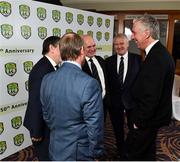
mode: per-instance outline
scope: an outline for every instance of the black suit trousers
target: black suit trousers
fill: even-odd
[[[122,160],[125,161],[155,161],[156,159],[156,140],[158,128],[147,128],[142,130],[140,129],[132,129],[128,132],[127,137],[125,142],[125,146],[123,155]]]

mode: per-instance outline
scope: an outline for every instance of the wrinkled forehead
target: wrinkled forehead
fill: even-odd
[[[90,37],[86,37],[84,40],[85,46],[90,46],[95,44],[95,41]]]

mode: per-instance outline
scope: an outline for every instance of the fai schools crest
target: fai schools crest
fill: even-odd
[[[5,66],[5,73],[10,76],[14,76],[16,74],[17,70],[16,63],[10,62],[8,63],[6,63]]]
[[[105,21],[105,25],[108,29],[110,25],[110,19],[106,19]]]
[[[23,25],[22,27],[21,25],[21,34],[23,38],[28,39],[31,37],[31,27],[27,25]]]
[[[99,42],[102,38],[102,32],[98,31],[96,34],[96,38]]]
[[[1,33],[4,38],[8,39],[12,37],[13,35],[13,26],[9,24],[2,24],[1,27]]]
[[[0,122],[0,135],[3,133],[4,129],[4,127],[3,122]]]
[[[61,29],[59,28],[53,28],[52,33],[53,31],[53,36],[56,36],[61,37]]]
[[[16,145],[17,146],[21,146],[24,141],[24,134],[19,134],[17,135],[13,138],[15,146]]]
[[[78,30],[77,33],[80,37],[81,36],[84,34],[84,31],[82,30]]]
[[[0,155],[4,153],[5,152],[7,148],[6,141],[0,141]]]
[[[61,12],[57,10],[52,10],[52,18],[55,22],[59,22],[61,18]]]
[[[42,19],[42,21],[46,19],[46,9],[41,7],[40,7],[38,8],[37,9],[37,16],[41,21]]]
[[[30,7],[26,5],[20,5],[19,8],[19,12],[21,16],[25,19],[27,19],[30,15]]]
[[[11,13],[12,11],[11,4],[7,2],[3,1],[1,1],[0,4],[0,12],[3,16],[8,17]]]
[[[16,129],[20,128],[20,127],[22,124],[22,117],[21,116],[17,116],[15,117],[11,120],[11,124],[14,129]]]
[[[88,25],[91,26],[94,24],[94,18],[92,16],[88,16],[87,21]]]
[[[29,74],[33,67],[33,62],[31,61],[26,61],[23,63],[24,71],[28,74]]]
[[[47,36],[47,28],[43,27],[39,27],[38,30],[38,34],[39,38],[43,39],[42,40],[46,38]]]
[[[88,31],[87,34],[91,36],[93,39],[93,31]]]
[[[110,33],[109,32],[105,32],[104,36],[106,41],[108,41],[110,38]]]
[[[66,12],[66,20],[68,24],[71,24],[73,20],[73,13],[69,12]]]
[[[103,18],[99,17],[97,19],[97,26],[100,27],[102,26],[102,19]]]
[[[79,25],[82,25],[84,22],[84,15],[80,14],[78,14],[77,17],[77,21]]]
[[[18,83],[12,82],[13,83],[9,83],[7,86],[7,91],[9,95],[14,96],[19,92],[19,88]]]

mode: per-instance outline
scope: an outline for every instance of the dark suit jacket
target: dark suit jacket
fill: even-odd
[[[165,125],[169,123],[171,118],[172,106],[172,91],[174,76],[175,69],[174,62],[171,56],[168,52],[166,48],[158,41],[151,49],[148,54],[137,77],[136,81],[133,88],[133,97],[136,104],[133,113],[133,120],[135,124],[136,124],[138,128],[157,127],[157,128]]]
[[[57,71],[47,75],[43,79],[41,89],[41,99],[43,107],[43,114],[46,121],[50,129],[50,144],[49,151],[51,160],[69,161],[84,160],[82,161],[91,160],[103,154],[103,109],[101,91],[97,81],[88,75],[83,72],[78,66],[68,62],[64,62],[61,67]]]
[[[40,88],[42,79],[46,74],[51,72],[54,71],[54,68],[48,59],[45,56],[39,60],[35,65],[32,70],[29,76],[29,95],[28,104],[24,120],[24,125],[30,132],[30,136],[33,137],[43,137],[44,139],[39,145],[40,149],[42,149],[42,153],[44,151],[43,155],[44,154],[48,151],[48,145],[44,145],[43,141],[46,140],[45,142],[48,143],[49,139],[49,130],[45,123],[43,119],[42,110],[42,105],[40,101]],[[40,146],[42,143],[42,147]]]
[[[135,80],[140,67],[142,61],[141,56],[136,54],[130,53],[128,53],[128,67],[127,72],[123,85],[122,89],[121,89],[118,78],[117,67],[117,55],[113,55],[110,57],[106,59],[106,67],[108,79],[109,91],[110,98],[112,107],[118,107],[120,106],[120,102],[121,100],[123,104],[125,109],[130,109],[133,107],[132,104],[131,90]]]
[[[106,93],[104,97],[103,102],[104,109],[108,109],[107,108],[109,104],[109,100],[108,97],[107,93],[108,95],[108,87],[107,76],[106,72],[105,61],[102,57],[98,56],[95,56],[95,57],[99,63],[103,71],[105,81],[105,85]],[[90,69],[88,64],[86,60],[85,61],[85,62],[83,66],[82,65],[82,70],[86,73],[92,77],[93,77]]]

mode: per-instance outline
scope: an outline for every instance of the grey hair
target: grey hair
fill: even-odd
[[[142,30],[144,30],[148,29],[150,32],[151,37],[156,40],[160,38],[160,31],[159,24],[156,18],[151,15],[145,14],[144,15],[134,20],[133,23],[136,22],[141,22],[143,26],[144,29]]]

